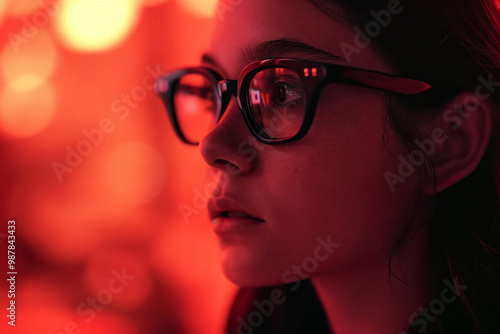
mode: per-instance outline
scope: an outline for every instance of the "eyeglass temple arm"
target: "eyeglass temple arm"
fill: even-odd
[[[363,70],[349,69],[351,68],[343,70],[342,77],[347,80],[370,87],[407,95],[413,95],[435,88],[432,86],[424,82],[412,79],[401,77],[393,76],[381,73]]]

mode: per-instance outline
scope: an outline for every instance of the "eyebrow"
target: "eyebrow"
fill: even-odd
[[[213,66],[218,69],[222,69],[222,67],[215,59],[212,55],[208,53],[204,53],[201,58],[201,63],[208,64]]]
[[[271,58],[292,58],[311,61],[334,62],[344,61],[343,58],[334,54],[306,44],[294,39],[278,39],[259,43],[255,46],[251,45],[247,45],[243,48],[240,60],[243,66],[245,66],[253,62]],[[203,63],[209,64],[219,69],[223,68],[215,59],[211,54],[204,53],[200,61]]]
[[[244,47],[241,59],[244,64],[271,58],[285,57],[290,58],[295,58],[314,61],[325,61],[329,62],[332,61],[337,62],[343,60],[343,58],[331,53],[304,43],[294,39],[278,39],[260,43],[256,46],[248,45]]]

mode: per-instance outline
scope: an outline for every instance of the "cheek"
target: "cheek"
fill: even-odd
[[[306,278],[299,275],[288,275],[293,268],[308,268],[303,274],[314,276],[322,273],[341,272],[379,261],[385,264],[395,244],[404,231],[409,218],[407,213],[416,197],[416,178],[408,177],[396,193],[391,190],[384,176],[385,171],[397,170],[399,162],[398,155],[405,154],[404,146],[387,133],[384,145],[384,131],[386,127],[384,99],[378,94],[369,95],[364,92],[362,101],[347,91],[338,93],[345,98],[333,100],[330,95],[321,99],[311,130],[302,140],[289,144],[268,146],[259,153],[257,169],[248,182],[252,200],[256,201],[266,221],[265,229],[254,235],[239,239],[235,242],[223,242],[222,253],[222,264],[227,277],[239,285],[257,285],[280,284],[291,279]]]
[[[269,226],[280,232],[285,244],[293,245],[286,254],[296,262],[302,260],[316,248],[318,238],[332,237],[333,242],[342,244],[338,251],[340,255],[325,262],[346,265],[387,257],[406,226],[407,214],[415,198],[416,181],[414,177],[408,178],[397,192],[393,192],[387,182],[384,172],[397,170],[399,161],[397,156],[406,150],[387,133],[386,140],[391,153],[384,144],[383,136],[386,126],[384,101],[379,95],[365,96],[361,104],[347,103],[341,100],[329,104],[324,102],[318,107],[317,114],[309,134],[293,146],[280,148],[273,152],[274,161],[266,166],[269,194],[273,204],[269,208],[274,219]]]

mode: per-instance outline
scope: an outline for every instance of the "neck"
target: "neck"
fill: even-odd
[[[406,284],[389,274],[388,259],[381,259],[378,263],[374,262],[365,264],[347,272],[328,273],[310,278],[313,284],[328,318],[331,329],[337,334],[347,334],[351,333],[368,334],[404,333],[410,325],[409,317],[432,299],[434,286],[429,269],[430,257],[420,238],[410,240],[400,253],[395,255],[391,269],[396,276],[404,280]]]

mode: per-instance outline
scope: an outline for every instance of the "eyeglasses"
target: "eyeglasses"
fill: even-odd
[[[177,135],[185,143],[196,145],[214,128],[223,115],[231,99],[231,95],[236,97],[245,122],[251,133],[261,142],[267,144],[287,143],[298,140],[306,135],[312,123],[321,90],[329,83],[340,83],[377,89],[407,95],[413,95],[432,89],[432,85],[416,80],[373,71],[337,65],[288,59],[268,59],[248,64],[240,74],[238,80],[226,80],[216,71],[207,67],[194,67],[177,70],[158,79],[155,87],[167,109]]]

